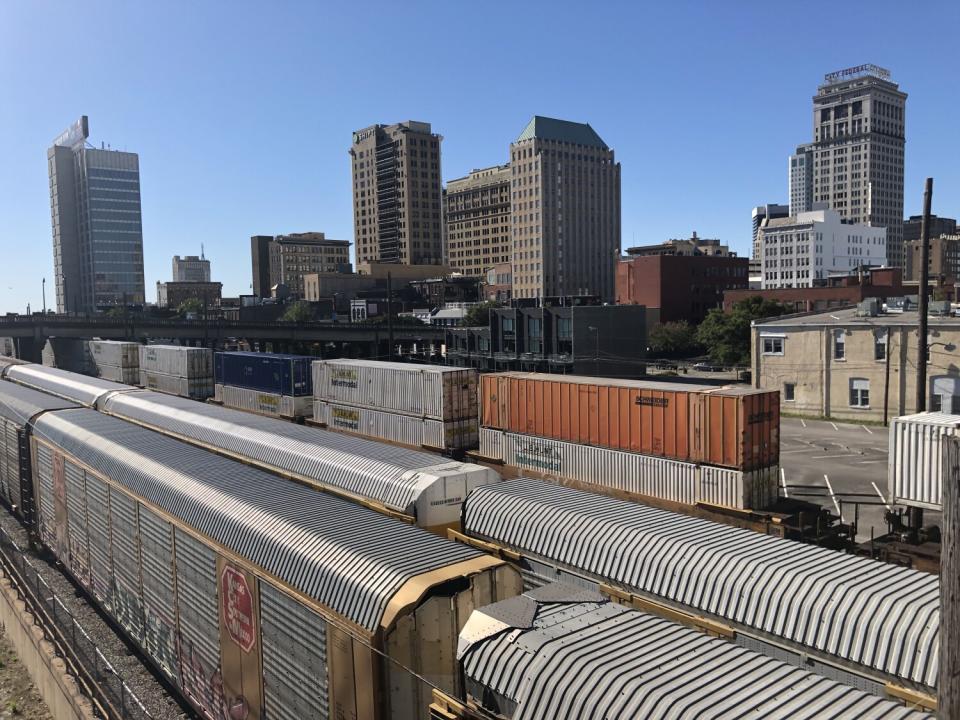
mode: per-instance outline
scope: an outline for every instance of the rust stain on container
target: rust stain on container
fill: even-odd
[[[513,372],[481,375],[481,417],[483,426],[518,433],[748,471],[771,466],[779,462],[779,393],[732,386],[719,387],[636,380],[626,380]]]

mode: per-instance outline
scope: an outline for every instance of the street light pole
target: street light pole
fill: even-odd
[[[46,283],[45,276],[42,280],[42,288],[43,310],[43,314],[45,317],[47,310],[46,312],[45,290],[45,281]]]

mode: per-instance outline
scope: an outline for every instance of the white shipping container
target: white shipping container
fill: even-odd
[[[339,359],[315,361],[312,366],[314,395],[315,399],[373,409],[394,411],[402,414],[447,421],[478,417],[477,370],[418,364]]]
[[[15,357],[16,354],[15,343],[12,337],[0,337],[0,356],[7,357]]]
[[[103,364],[98,365],[98,375],[103,379],[129,385],[138,385],[140,373],[136,366],[130,367],[126,367]]]
[[[478,423],[476,419],[442,421],[403,415],[342,404],[329,403],[319,400],[314,402],[314,420],[325,425],[329,428],[418,447],[423,446],[439,449],[460,450],[476,449],[478,442]]]
[[[214,382],[212,377],[200,378],[187,378],[155,372],[140,370],[140,385],[147,389],[174,395],[200,400],[204,400],[212,396],[214,392],[213,386]]]
[[[623,492],[689,505],[703,503],[738,509],[762,509],[773,503],[777,497],[778,470],[776,466],[749,472],[684,462],[658,457],[505,432],[488,428],[480,428],[480,454],[486,458],[503,460],[506,465],[541,473],[546,477],[564,478]]]
[[[206,348],[198,348],[167,345],[148,345],[140,347],[139,364],[141,370],[184,378],[199,379],[205,380],[213,377],[213,351]]]
[[[891,503],[936,510],[942,510],[943,466],[943,447],[942,436],[947,435],[960,436],[960,416],[933,412],[928,412],[894,418],[889,426],[888,486]]]
[[[140,344],[135,342],[117,341],[91,340],[89,344],[90,353],[98,367],[105,366],[111,366],[125,368],[139,368],[139,356]]]
[[[218,383],[215,388],[214,398],[226,407],[278,417],[291,418],[310,417],[312,409],[311,405],[313,401],[310,396],[291,396],[265,392],[247,388],[242,388]]]

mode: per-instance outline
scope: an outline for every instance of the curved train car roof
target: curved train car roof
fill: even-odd
[[[132,386],[83,375],[60,369],[34,364],[9,366],[4,376],[7,380],[66,399],[87,407],[95,407],[100,400],[111,392],[125,392],[137,389]]]
[[[159,510],[285,583],[288,587],[372,633],[392,620],[387,607],[408,581],[418,575],[449,568],[449,573],[437,572],[431,586],[460,575],[467,565],[474,571],[499,564],[476,550],[461,546],[344,500],[289,481],[127,422],[91,410],[79,409],[43,415],[35,423],[35,437],[54,446]]]
[[[238,457],[248,458],[263,467],[319,482],[355,496],[372,500],[400,513],[411,514],[417,498],[426,488],[448,476],[469,474],[476,477],[478,483],[500,480],[493,470],[478,465],[445,460],[434,455],[329,431],[155,392],[143,391],[110,396],[102,406],[105,412]]]
[[[932,720],[932,716],[826,678],[653,615],[612,603],[598,593],[555,583],[476,610],[461,633],[458,652],[468,684],[498,698],[500,707],[515,703],[512,720],[550,720],[556,718],[644,720],[675,719],[704,720],[732,720],[751,716],[771,720],[814,720],[818,718],[857,718],[863,720]]]
[[[73,402],[57,397],[11,382],[0,380],[0,416],[21,428],[25,427],[29,421],[45,411],[75,408],[80,407]]]
[[[534,480],[520,479],[476,489],[465,501],[464,528],[469,535],[498,543],[520,552],[535,555],[618,586],[684,606],[910,682],[935,687],[937,682],[939,635],[939,582],[937,576],[868,559]]]

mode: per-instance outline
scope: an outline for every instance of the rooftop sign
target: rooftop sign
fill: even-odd
[[[65,131],[54,140],[53,145],[58,146],[74,147],[83,143],[89,136],[88,117],[83,115]]]
[[[883,80],[889,81],[891,77],[890,71],[886,69],[873,64],[865,64],[833,72],[825,75],[825,83],[831,83],[851,79],[855,77],[870,76]]]

